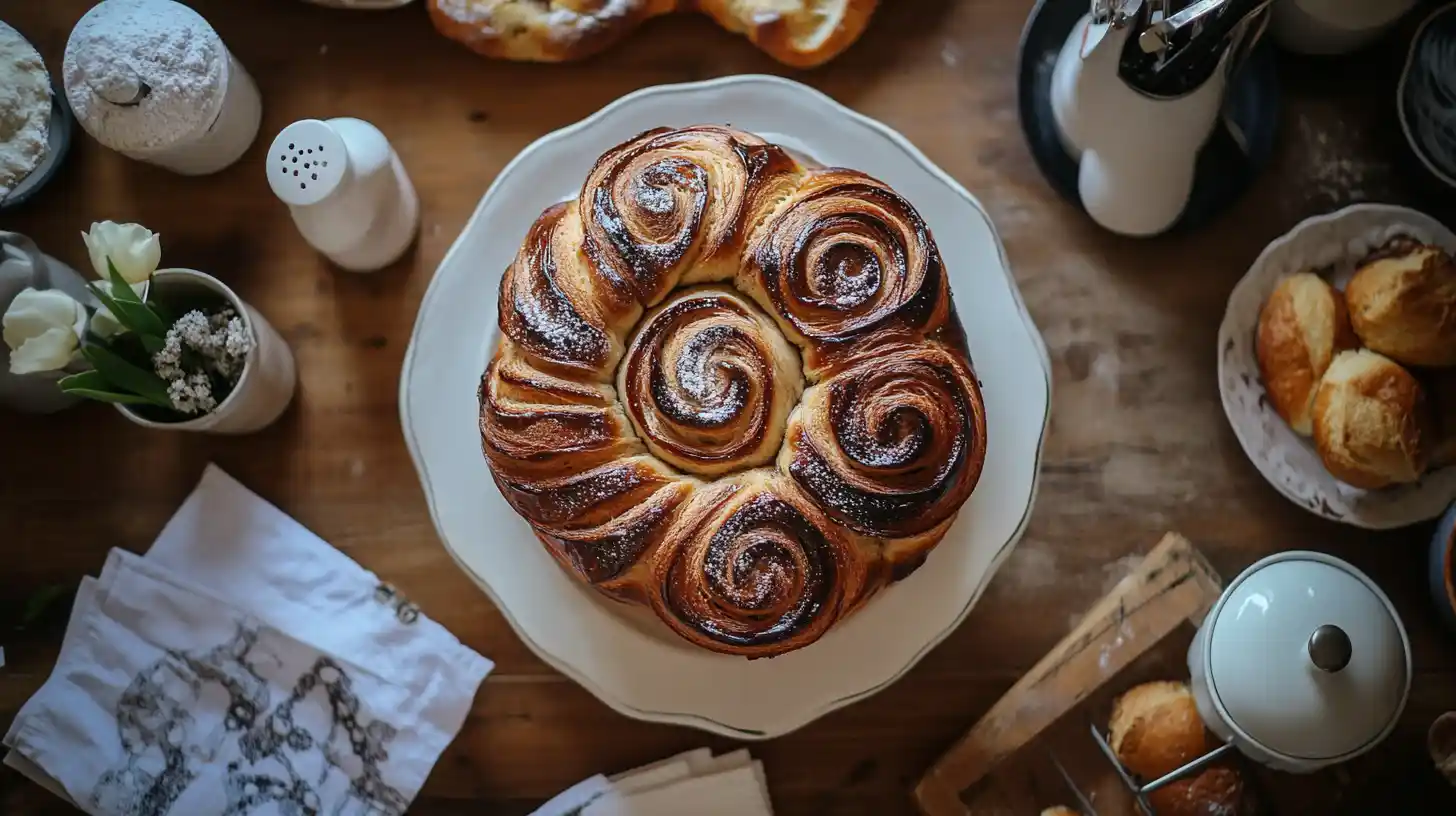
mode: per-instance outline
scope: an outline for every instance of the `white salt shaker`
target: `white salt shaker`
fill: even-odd
[[[77,121],[97,142],[124,155],[187,175],[203,175],[218,172],[238,160],[255,139],[261,119],[261,99],[255,82],[201,15],[174,0],[104,0],[85,14],[70,33],[63,61],[66,94]]]
[[[274,193],[289,206],[293,220],[307,242],[339,266],[352,271],[374,271],[397,261],[410,246],[419,228],[419,204],[416,192],[398,157],[382,132],[370,123],[356,118],[336,118],[325,121],[310,119],[296,122],[281,131],[267,153],[267,177]]]

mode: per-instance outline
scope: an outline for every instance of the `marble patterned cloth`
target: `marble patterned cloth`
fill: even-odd
[[[86,578],[79,589],[56,668],[41,690],[27,702],[4,737],[10,765],[87,812],[101,816],[400,816],[415,797],[437,759],[460,729],[480,684],[493,664],[466,647],[387,584],[212,466],[145,557],[113,549],[98,579]]]

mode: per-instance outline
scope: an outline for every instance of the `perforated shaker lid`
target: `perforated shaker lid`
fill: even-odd
[[[341,136],[325,122],[314,118],[293,123],[282,130],[269,148],[266,165],[269,184],[275,194],[289,206],[305,206],[318,203],[335,191],[342,182],[348,165],[346,146]]]
[[[1271,751],[1299,759],[1335,759],[1363,751],[1386,736],[1404,708],[1410,681],[1410,651],[1406,633],[1387,597],[1368,577],[1344,561],[1319,552],[1285,552],[1258,562],[1233,581],[1209,616],[1205,650],[1212,698],[1230,727]]]

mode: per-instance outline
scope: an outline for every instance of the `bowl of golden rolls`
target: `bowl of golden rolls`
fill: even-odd
[[[1219,380],[1224,409],[1244,450],[1267,480],[1290,500],[1323,517],[1375,530],[1398,527],[1438,517],[1456,494],[1456,234],[1431,217],[1403,207],[1361,204],[1305,221],[1267,247],[1231,294],[1219,338]]]

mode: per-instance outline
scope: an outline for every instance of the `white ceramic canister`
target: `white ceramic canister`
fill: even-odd
[[[1390,600],[1366,575],[1340,559],[1316,552],[1292,551],[1266,558],[1249,567],[1228,586],[1201,626],[1188,652],[1191,685],[1200,715],[1211,730],[1253,760],[1285,772],[1306,773],[1356,757],[1378,745],[1393,729],[1407,701],[1411,678],[1411,651],[1406,632]]]
[[[201,14],[173,0],[104,0],[85,14],[70,33],[63,62],[66,95],[78,123],[101,144],[124,155],[187,175],[203,175],[220,171],[238,160],[255,139],[261,120],[261,100],[256,83]]]
[[[371,123],[353,118],[337,118],[324,121],[313,119],[298,121],[282,130],[269,148],[266,169],[272,191],[289,207],[294,222],[307,241],[336,264],[351,271],[374,271],[395,262],[408,250],[418,230],[420,217],[418,196],[402,164],[385,135]]]
[[[116,403],[115,408],[135,424],[161,430],[240,434],[258,431],[274,422],[290,404],[295,392],[297,379],[294,357],[287,344],[266,319],[219,280],[202,272],[186,269],[165,269],[156,271],[151,280],[151,297],[164,303],[169,299],[192,300],[198,295],[221,297],[237,312],[254,339],[254,347],[247,357],[242,374],[230,394],[208,414],[177,422],[155,421],[144,416],[131,406]]]
[[[1271,10],[1271,31],[1276,42],[1285,50],[1305,55],[1334,55],[1350,53],[1369,45],[1398,23],[1401,18],[1417,4],[1418,0],[1275,0]]]

